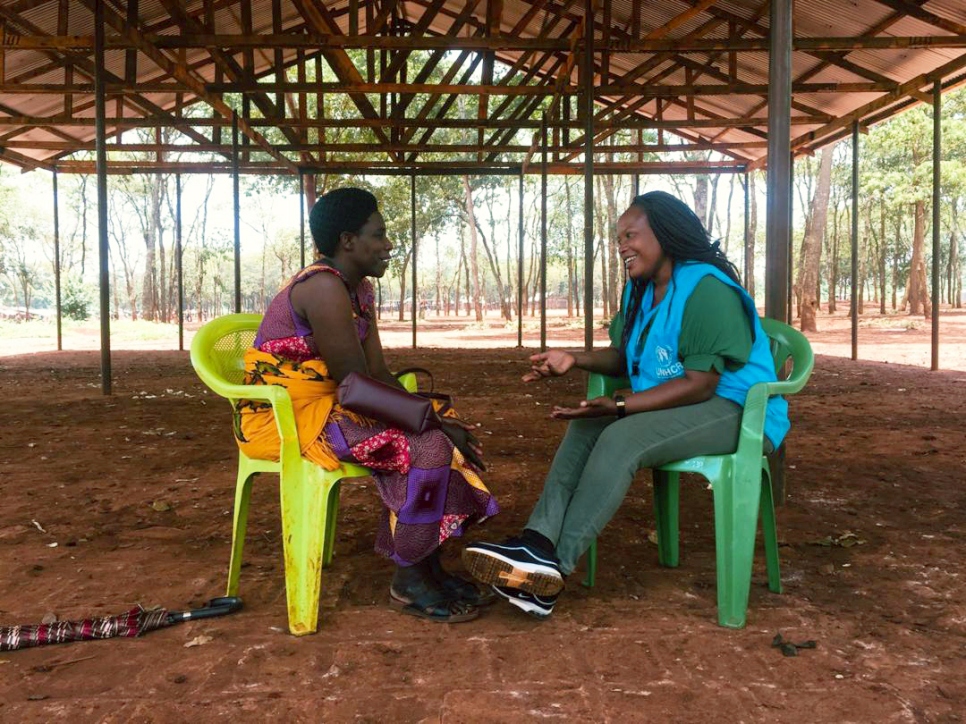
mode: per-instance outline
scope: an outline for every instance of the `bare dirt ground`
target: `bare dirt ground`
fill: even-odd
[[[819,358],[810,385],[791,401],[787,500],[779,513],[784,595],[769,594],[758,558],[746,629],[735,631],[716,626],[713,527],[710,493],[695,480],[682,487],[681,566],[671,570],[658,566],[648,475],[643,473],[600,542],[601,567],[596,588],[585,590],[574,575],[551,620],[540,623],[499,604],[471,624],[439,625],[401,616],[386,606],[390,565],[373,554],[372,525],[379,503],[372,486],[361,481],[343,489],[335,562],[323,575],[320,632],[299,640],[287,635],[277,488],[270,478],[255,484],[242,582],[245,610],[230,617],[187,623],[134,639],[86,642],[0,654],[0,722],[40,722],[323,721],[517,722],[526,720],[716,722],[956,722],[966,713],[966,494],[963,483],[966,412],[966,318],[951,314],[943,323],[942,372],[929,372],[929,324],[896,318],[866,320],[860,330],[860,355],[881,361],[850,362],[847,320],[821,320],[826,329],[811,337]],[[49,612],[63,619],[122,612],[135,603],[182,609],[222,594],[228,558],[235,459],[227,403],[207,393],[190,368],[186,352],[134,350],[113,353],[114,396],[100,395],[97,351],[29,352],[5,340],[0,386],[5,404],[0,451],[0,624],[39,622]],[[582,396],[579,377],[524,387],[525,352],[515,348],[516,328],[455,330],[428,324],[413,352],[408,326],[385,321],[382,330],[394,366],[419,364],[433,369],[438,387],[454,393],[464,414],[481,425],[491,472],[485,477],[504,509],[470,537],[501,538],[518,530],[536,499],[563,426],[547,419],[548,405]],[[770,645],[778,632],[791,641],[815,640],[818,646],[791,659]],[[554,323],[550,342],[579,346],[583,331]],[[540,331],[530,324],[524,344],[533,347]],[[446,561],[459,568],[456,546]]]

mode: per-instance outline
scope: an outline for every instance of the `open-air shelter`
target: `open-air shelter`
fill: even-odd
[[[239,299],[237,178],[242,174],[364,173],[371,174],[520,174],[532,173],[584,175],[585,309],[592,309],[594,173],[744,173],[767,166],[766,315],[788,319],[793,159],[851,134],[853,141],[853,206],[858,204],[858,139],[862,129],[922,102],[934,106],[933,291],[938,290],[940,105],[942,92],[966,82],[966,8],[960,0],[674,0],[663,2],[588,0],[191,0],[4,0],[0,5],[0,159],[26,171],[41,168],[55,175],[66,172],[98,175],[103,389],[111,391],[107,231],[107,173],[233,173],[236,203],[236,307]],[[722,160],[653,161],[653,153],[716,151]],[[327,117],[325,98],[340,94],[350,100],[353,116]],[[334,142],[334,130],[366,128],[368,141]],[[123,131],[134,128],[154,129],[154,143],[131,143]],[[853,299],[856,280],[857,213],[852,214]],[[933,314],[933,369],[938,365],[938,315]],[[452,112],[458,98],[469,101],[470,117]],[[634,130],[656,131],[656,142],[644,143]],[[585,342],[590,346],[593,320],[585,314]],[[338,80],[320,82],[323,63]],[[457,143],[440,131],[463,128]],[[857,345],[853,304],[853,358]]]

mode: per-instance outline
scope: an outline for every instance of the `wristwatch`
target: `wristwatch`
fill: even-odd
[[[619,394],[614,396],[614,400],[617,410],[617,418],[620,419],[624,418],[626,415],[626,402],[624,396]]]

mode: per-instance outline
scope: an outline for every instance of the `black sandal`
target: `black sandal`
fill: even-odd
[[[453,594],[442,588],[432,588],[423,581],[411,586],[407,596],[400,595],[390,586],[390,607],[403,613],[441,623],[455,623],[473,620],[480,615],[477,608],[462,600],[454,598]]]
[[[491,589],[483,590],[475,584],[452,574],[445,574],[445,578],[439,581],[444,590],[456,597],[459,601],[476,607],[487,606],[496,602],[498,596]]]
[[[474,583],[446,571],[439,560],[439,554],[438,550],[427,559],[433,577],[442,589],[461,602],[476,607],[487,606],[496,602],[498,595],[491,589],[481,589]]]

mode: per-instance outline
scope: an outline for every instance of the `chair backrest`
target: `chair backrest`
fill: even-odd
[[[230,314],[211,320],[198,330],[192,341],[190,353],[192,366],[204,383],[219,395],[231,398],[235,397],[231,386],[243,384],[244,374],[244,354],[253,344],[262,316],[257,314]]]
[[[791,394],[797,392],[803,388],[810,376],[814,367],[814,354],[806,337],[799,331],[788,325],[773,319],[762,317],[761,321],[762,327],[769,338],[776,372],[781,382],[781,394]],[[789,361],[791,365],[787,373],[783,374]]]

